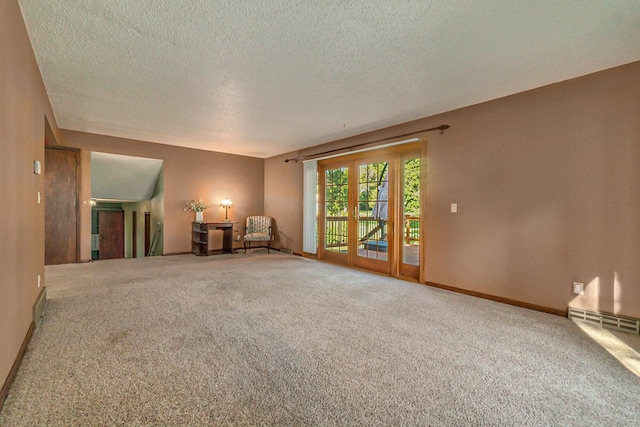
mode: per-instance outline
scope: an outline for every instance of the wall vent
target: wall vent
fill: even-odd
[[[292,249],[286,248],[282,247],[284,248],[280,248],[280,252],[285,253],[290,255],[294,254],[293,253]]]
[[[43,287],[33,307],[33,320],[37,327],[39,326],[44,315],[45,310],[47,302],[46,291],[46,287]]]
[[[640,320],[603,313],[590,311],[571,307],[569,307],[568,317],[570,320],[588,322],[586,323],[596,324],[604,328],[637,334],[640,334]]]

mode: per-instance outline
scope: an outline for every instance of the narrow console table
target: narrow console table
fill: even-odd
[[[209,242],[209,230],[223,230],[223,246],[222,251],[225,253],[233,253],[233,222],[229,221],[219,221],[217,222],[205,222],[201,223],[197,222],[192,222],[192,253],[199,256],[206,256],[210,255]]]

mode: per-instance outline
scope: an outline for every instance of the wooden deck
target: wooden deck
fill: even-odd
[[[404,244],[403,249],[403,263],[405,264],[419,266],[419,245]],[[358,249],[358,256],[373,259],[384,261],[388,260],[388,253],[385,251],[379,251],[368,249],[363,247]]]

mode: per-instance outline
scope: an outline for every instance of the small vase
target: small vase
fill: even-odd
[[[201,223],[205,221],[203,221],[203,212],[199,211],[201,212],[196,212],[196,222],[197,222]]]

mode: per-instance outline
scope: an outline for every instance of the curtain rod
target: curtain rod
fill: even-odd
[[[328,154],[345,150],[353,151],[353,149],[376,143],[394,138],[400,138],[412,135],[423,132],[427,132],[439,130],[442,134],[446,129],[450,128],[450,126],[445,124],[440,125],[440,126],[422,130],[410,132],[410,133],[389,137],[367,142],[354,145],[347,147],[339,148],[317,153],[306,155],[299,156],[294,158],[286,159],[283,161],[287,163],[291,161],[298,162],[299,160],[303,160],[307,158]]]

